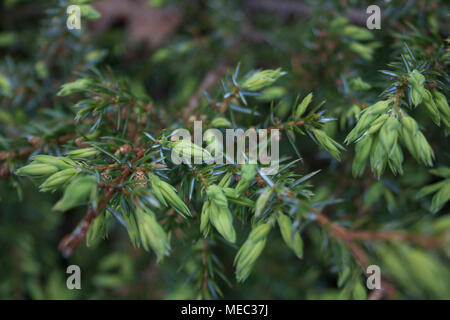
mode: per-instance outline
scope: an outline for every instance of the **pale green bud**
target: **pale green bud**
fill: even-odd
[[[271,228],[269,224],[267,224],[263,223],[255,227],[251,232],[248,237],[248,240],[255,242],[259,241],[267,236],[270,231]]]
[[[168,237],[166,233],[159,223],[156,220],[153,215],[143,211],[139,208],[137,208],[136,213],[139,225],[140,236],[141,242],[145,250],[153,249],[157,256],[158,261],[162,260],[164,256],[168,256],[170,252],[170,245]]]
[[[211,200],[206,200],[208,201],[205,201],[202,207],[201,217],[200,230],[205,237],[207,235],[209,230],[210,212],[211,212],[210,208],[211,204]]]
[[[246,241],[239,250],[234,260],[234,264],[236,265],[236,277],[238,281],[239,282],[244,281],[248,276],[253,266],[254,265],[250,262],[253,262],[248,259],[254,250],[253,249],[255,248],[255,244],[249,241]]]
[[[344,148],[338,143],[328,136],[324,131],[317,129],[312,129],[312,131],[318,142],[320,146],[330,153],[333,157],[339,161],[340,161],[340,153],[339,149],[343,150]]]
[[[446,182],[440,190],[434,195],[432,199],[431,208],[430,208],[433,213],[437,213],[450,199],[450,183],[447,179]]]
[[[434,153],[431,147],[423,134],[419,131],[416,136],[416,148],[418,152],[420,159],[422,163],[428,166],[432,166],[433,165]]]
[[[209,216],[212,224],[219,233],[230,243],[234,243],[236,239],[236,235],[235,230],[233,226],[233,219],[232,215],[230,211],[227,207],[221,207],[217,206],[216,202],[212,200],[210,207],[210,212]]]
[[[158,200],[162,205],[167,206],[167,202],[166,202],[161,190],[160,185],[161,179],[160,181],[159,177],[154,174],[153,173],[150,177],[150,183],[153,191]]]
[[[211,154],[206,150],[196,144],[191,142],[191,141],[182,139],[184,140],[179,140],[173,143],[172,145],[173,151],[177,153],[180,157],[184,158],[193,159],[200,159],[204,161],[209,161],[213,160],[213,158]]]
[[[64,184],[68,181],[76,174],[77,174],[78,170],[74,168],[68,168],[53,174],[44,181],[40,186],[40,190],[43,191],[48,191],[56,189]]]
[[[442,188],[446,182],[446,180],[441,180],[440,182],[434,183],[430,185],[428,185],[420,189],[417,195],[418,195],[419,198],[429,195],[436,192]]]
[[[72,168],[75,166],[75,162],[72,160],[68,158],[64,157],[56,157],[48,155],[36,155],[32,157],[33,161],[33,162],[38,163],[47,164],[55,166],[60,169],[65,169]]]
[[[286,94],[286,90],[285,88],[276,86],[277,87],[273,87],[267,88],[263,90],[261,95],[257,96],[258,101],[259,100],[266,101],[271,101],[277,99]]]
[[[183,214],[188,216],[192,216],[189,209],[183,201],[178,196],[175,188],[167,183],[163,181],[162,180],[160,186],[164,197],[169,204],[175,209],[176,209]]]
[[[137,218],[136,214],[132,214],[124,213],[123,215],[122,213],[122,218],[128,227],[126,229],[131,242],[134,247],[139,247],[142,241],[139,233],[139,222],[137,221],[138,217]],[[123,210],[121,206],[117,205],[117,206],[113,209],[117,211],[117,210],[121,211]]]
[[[387,155],[382,143],[377,139],[375,139],[372,144],[371,152],[370,157],[370,163],[372,172],[379,178],[383,172],[385,168],[387,161]]]
[[[355,149],[356,153],[352,166],[352,173],[354,177],[356,177],[360,176],[363,172],[366,165],[367,160],[369,156],[371,149],[373,138],[371,135],[367,135],[356,143],[356,147]]]
[[[313,97],[313,93],[309,93],[302,101],[298,106],[296,110],[294,120],[297,121],[299,120],[306,110],[311,101]]]
[[[350,80],[349,85],[351,90],[354,91],[365,91],[371,89],[371,85],[368,83],[364,81],[359,77],[358,77]]]
[[[349,24],[349,20],[345,17],[340,16],[342,17],[337,17],[330,21],[329,25],[330,29],[335,30],[339,30]]]
[[[439,125],[440,121],[440,114],[438,108],[433,99],[433,97],[430,91],[424,88],[423,93],[423,104],[426,108],[430,115],[433,121],[434,122]]]
[[[402,116],[401,122],[402,126],[406,128],[411,135],[414,136],[418,131],[418,127],[417,123],[412,117],[408,116],[404,116],[403,118]]]
[[[279,225],[282,236],[284,240],[288,247],[292,249],[296,254],[298,258],[303,258],[303,242],[298,231],[293,234],[293,228],[291,220],[289,217],[281,213],[278,217],[277,221]]]
[[[446,96],[440,92],[436,90],[435,89],[432,93],[434,97],[434,99],[439,110],[445,117],[450,118],[450,109]]]
[[[369,113],[373,115],[379,115],[387,111],[390,105],[390,102],[387,100],[381,100],[362,111],[365,113],[365,112]]]
[[[397,171],[401,174],[403,174],[402,164],[403,162],[403,153],[399,145],[398,144],[394,146],[394,148],[389,157],[389,163],[394,174],[398,173],[397,172]]]
[[[292,223],[290,218],[283,214],[279,214],[277,220],[280,230],[282,236],[286,244],[290,247],[291,243],[292,235]]]
[[[401,131],[402,136],[402,140],[409,151],[417,161],[422,163],[428,166],[432,166],[434,157],[434,153],[431,147],[428,143],[422,132],[418,131],[415,136],[412,136],[408,129],[403,125]]]
[[[22,176],[32,176],[30,177],[47,176],[53,174],[58,171],[58,168],[52,165],[46,164],[34,163],[32,163],[28,165],[18,169],[16,172],[17,175]]]
[[[256,201],[255,210],[255,216],[258,217],[262,214],[271,195],[272,195],[273,191],[271,187],[267,187],[258,198]]]
[[[390,116],[386,121],[382,127],[379,134],[379,140],[387,154],[390,154],[392,150],[396,143],[398,135],[398,128],[400,127],[400,123],[395,116]]]
[[[247,278],[251,271],[255,262],[262,252],[265,246],[267,238],[267,235],[270,230],[270,226],[265,224],[261,224],[252,231],[247,239],[239,250],[234,260],[234,264],[236,265],[236,277],[239,282],[243,281]]]
[[[242,282],[247,278],[251,271],[256,261],[261,254],[264,248],[266,243],[266,239],[264,239],[259,241],[254,244],[247,245],[246,251],[245,249],[240,256],[240,258],[237,262],[236,271],[236,277],[238,282]]]
[[[250,183],[243,179],[241,179],[238,183],[235,189],[238,194],[240,194],[244,192],[248,188],[249,184]]]
[[[66,96],[74,93],[79,92],[90,87],[93,83],[91,79],[85,78],[81,78],[73,82],[67,83],[63,85],[61,90],[56,94],[59,96]]]
[[[442,120],[443,124],[444,122],[445,131],[444,131],[446,136],[448,136],[448,133],[450,133],[450,118],[447,118],[449,119],[443,117]]]
[[[239,197],[239,194],[235,189],[231,188],[226,187],[228,188],[223,188],[223,191],[227,198],[230,198],[235,199]]]
[[[96,177],[92,176],[82,176],[77,178],[76,178],[69,184],[65,190],[62,198],[57,202],[53,208],[53,210],[58,211],[66,211],[75,207],[88,199],[96,191],[97,185],[97,181]]]
[[[420,160],[419,154],[416,148],[416,145],[414,141],[415,137],[419,132],[418,130],[414,133],[411,132],[410,129],[405,126],[402,126],[401,131],[400,129],[402,141],[409,151],[417,161],[421,161]]]
[[[420,89],[416,87],[412,87],[410,91],[411,99],[412,102],[414,106],[415,106],[419,105],[422,101],[423,97],[423,89],[424,88]]]
[[[234,197],[230,197],[229,200],[230,201],[239,205],[240,206],[246,206],[252,208],[254,207],[254,201],[253,201],[248,198],[244,196],[239,196],[235,198]]]
[[[373,48],[370,47],[366,45],[361,44],[357,42],[351,42],[349,45],[349,49],[360,56],[362,58],[369,61],[372,60],[373,56]]]
[[[352,39],[361,41],[374,39],[373,38],[373,36],[371,32],[363,28],[358,27],[353,25],[346,25],[346,26],[340,29],[339,28],[339,33],[343,35],[344,36],[352,38]]]
[[[436,176],[438,176],[444,178],[450,178],[450,167],[440,167],[430,170],[430,173]]]
[[[101,213],[95,217],[91,223],[91,224],[86,235],[86,245],[89,247],[100,237],[104,238],[106,236],[107,232],[107,218],[106,213]]]
[[[275,107],[275,114],[278,118],[282,119],[285,118],[290,111],[291,109],[291,105],[285,100],[280,100]]]
[[[376,119],[378,119],[380,115],[384,113],[389,109],[390,103],[386,100],[381,100],[360,112],[360,116],[361,115],[359,120],[357,124],[354,128],[348,135],[345,141],[348,144],[354,141],[360,137],[368,130],[370,130],[375,123]],[[375,126],[372,130],[372,133],[378,130]],[[384,117],[379,120],[381,122],[384,118]]]
[[[368,134],[373,134],[379,130],[390,116],[387,114],[383,114],[377,118],[371,125],[368,131]]]
[[[248,182],[252,182],[255,178],[257,171],[257,166],[256,164],[244,163],[243,165],[242,163],[241,169],[240,171],[242,180],[244,180]]]
[[[228,206],[227,198],[223,192],[222,188],[216,185],[212,184],[213,185],[208,186],[206,190],[207,196],[219,207],[227,208]]]
[[[219,187],[224,188],[228,187],[230,185],[233,175],[234,174],[230,171],[226,173],[221,180],[218,185]]]
[[[292,249],[298,258],[303,258],[303,241],[299,232],[296,232],[292,241],[291,246]]]
[[[100,61],[107,55],[107,51],[105,50],[93,50],[86,54],[83,60],[90,64],[94,64]]]
[[[212,120],[211,125],[213,127],[229,127],[231,126],[231,122],[227,119],[222,117],[219,117]]]
[[[0,74],[0,94],[8,97],[12,97],[13,93],[12,89],[11,84],[8,78],[2,74]]]
[[[415,106],[419,105],[422,101],[424,90],[425,77],[416,70],[414,70],[408,74],[408,81],[411,86],[410,95],[411,93],[411,99],[414,106]]]
[[[84,148],[71,151],[68,153],[66,155],[73,158],[88,158],[92,156],[98,155],[101,152],[96,149],[92,147],[87,147],[89,148]]]
[[[173,208],[177,210],[180,213],[184,215],[191,216],[190,210],[182,200],[178,197],[176,189],[174,187],[162,180],[154,174],[153,174],[150,179],[153,191],[158,199],[163,205],[167,206],[167,202]]]
[[[357,124],[350,132],[345,140],[346,143],[348,144],[356,140],[367,130],[368,130],[372,123],[377,117],[377,115],[375,114],[371,114],[368,110],[370,107],[360,112],[361,116]]]
[[[212,156],[216,157],[220,157],[223,153],[223,143],[220,139],[221,137],[216,135],[214,132],[207,130],[204,135],[206,146],[207,144],[207,150],[204,151],[209,151]],[[206,159],[203,160],[207,161]]]
[[[268,70],[258,71],[252,74],[246,79],[242,85],[242,89],[252,91],[257,91],[265,87],[272,85],[277,79],[286,74],[280,68],[275,70]]]

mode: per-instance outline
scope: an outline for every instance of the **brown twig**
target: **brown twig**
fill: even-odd
[[[319,224],[326,228],[334,235],[339,239],[344,242],[347,247],[360,265],[365,275],[367,276],[366,270],[367,270],[369,259],[365,252],[358,244],[354,242],[352,237],[348,235],[352,232],[330,221],[324,214],[317,210],[313,209],[311,211],[316,217]],[[373,300],[378,300],[385,296],[391,297],[395,294],[396,290],[394,286],[384,279],[382,279],[381,285],[381,289],[377,289],[371,292],[368,299]]]
[[[298,121],[290,121],[286,123],[277,126],[273,126],[268,128],[268,132],[269,132],[274,129],[276,129],[281,130],[286,129],[290,127],[297,126],[302,126],[306,124],[304,120],[300,120]]]
[[[313,209],[311,211],[315,216],[320,225],[328,229],[332,234],[345,243],[345,244],[355,258],[359,263],[367,277],[366,271],[369,261],[368,255],[365,252],[355,241],[359,240],[368,241],[378,241],[401,240],[418,244],[424,247],[436,247],[444,244],[445,239],[440,237],[425,236],[416,234],[412,234],[401,231],[381,231],[377,232],[365,231],[354,231],[346,229],[331,221],[320,211]],[[390,282],[383,278],[381,280],[381,289],[373,290],[368,297],[369,300],[377,300],[383,298],[384,296],[391,297],[395,295],[396,291],[395,287]]]
[[[97,209],[89,208],[87,212],[77,228],[71,233],[65,236],[61,241],[58,247],[65,257],[69,257],[83,240],[84,239],[93,220],[98,214],[100,212],[105,209],[109,201],[115,193],[122,190],[114,187],[116,185],[120,184],[124,181],[131,175],[132,171],[129,167],[126,166],[121,168],[122,169],[121,174],[112,181],[110,185],[106,187],[106,191],[105,198],[98,203]],[[132,160],[135,161],[143,156],[143,152],[138,152],[136,159]]]
[[[99,186],[106,189],[105,198],[98,203],[97,209],[89,208],[87,212],[77,228],[71,233],[65,236],[61,241],[58,247],[65,257],[72,255],[75,250],[85,237],[93,220],[101,211],[105,209],[109,201],[115,193],[123,190],[120,188],[115,188],[116,185],[120,185],[122,183],[133,173],[132,169],[127,166],[120,166],[121,174],[117,177],[106,187],[103,183]],[[130,162],[135,163],[145,155],[145,148],[141,147],[132,148],[132,151],[136,152],[136,157]],[[111,165],[99,166],[95,168],[102,170],[106,170],[114,168],[117,164],[109,164]],[[144,169],[140,168],[136,168],[139,172]]]
[[[114,185],[122,182],[131,174],[131,170],[127,167],[126,169],[122,170],[122,174],[112,181],[111,185],[107,189],[105,196],[105,198],[98,203],[97,209],[89,208],[78,227],[71,233],[65,236],[61,241],[58,246],[60,250],[65,257],[71,256],[80,243],[83,241],[93,220],[98,214],[100,212],[105,209],[109,201],[115,193],[120,190],[114,188]]]
[[[426,236],[418,234],[413,234],[402,231],[380,231],[376,232],[363,230],[363,231],[358,230],[354,231],[346,229],[331,221],[322,213],[318,210],[312,209],[311,211],[316,217],[318,222],[323,226],[327,226],[332,233],[342,240],[351,241],[361,240],[366,241],[387,241],[400,240],[418,244],[419,245],[429,248],[443,245],[446,240],[442,237],[430,236]]]

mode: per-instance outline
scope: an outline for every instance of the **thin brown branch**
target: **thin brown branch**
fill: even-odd
[[[359,263],[367,277],[366,271],[369,261],[368,256],[361,246],[355,242],[356,240],[373,241],[380,241],[399,240],[406,241],[418,244],[424,247],[436,247],[444,244],[444,239],[440,237],[427,236],[416,234],[412,234],[401,231],[381,231],[377,232],[365,231],[354,231],[346,229],[333,222],[320,211],[313,209],[311,211],[316,217],[320,225],[328,229],[329,232],[345,243],[345,244],[355,258]],[[389,297],[394,296],[397,290],[390,282],[383,278],[381,279],[381,289],[373,290],[368,297],[369,300],[377,300],[383,298],[384,296]]]
[[[105,209],[109,201],[115,193],[120,191],[113,186],[119,184],[125,180],[130,176],[132,172],[130,168],[127,167],[122,170],[121,175],[120,175],[112,181],[110,186],[107,189],[105,196],[105,198],[98,203],[97,209],[89,208],[79,225],[73,232],[65,236],[61,241],[58,246],[60,250],[65,257],[71,256],[78,246],[84,239],[93,220],[101,211]]]
[[[327,226],[332,233],[342,240],[351,241],[359,240],[370,241],[380,241],[399,240],[414,243],[429,248],[441,246],[445,244],[445,237],[429,236],[409,233],[402,231],[378,231],[376,232],[372,231],[358,230],[354,231],[343,228],[336,223],[330,221],[324,214],[312,208],[312,212],[316,217],[318,222],[323,226]]]
[[[282,130],[292,128],[290,127],[298,126],[302,126],[306,124],[305,121],[301,120],[297,121],[290,121],[286,123],[277,126],[273,126],[268,128],[268,132],[269,132],[274,129]]]

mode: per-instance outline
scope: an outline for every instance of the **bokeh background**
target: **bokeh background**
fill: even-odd
[[[33,119],[57,118],[64,103],[54,95],[62,84],[75,79],[77,73],[91,66],[110,67],[116,74],[128,78],[134,95],[150,97],[165,108],[167,114],[180,112],[199,103],[205,90],[213,91],[227,71],[234,68],[240,62],[244,69],[281,67],[289,73],[282,80],[288,92],[277,106],[282,117],[284,106],[292,103],[296,95],[314,91],[318,100],[327,99],[328,110],[338,118],[349,104],[343,97],[343,75],[357,75],[370,80],[374,87],[365,93],[367,101],[384,89],[385,77],[378,72],[399,55],[403,41],[396,34],[414,34],[414,28],[425,34],[432,32],[448,38],[448,6],[442,1],[384,1],[204,0],[193,1],[159,0],[114,0],[98,1],[93,4],[97,11],[88,13],[82,20],[82,32],[67,31],[65,9],[70,2],[64,1],[39,1],[5,0],[0,5],[0,86],[3,91],[0,108],[0,142],[4,151],[3,137],[24,134],[15,128],[26,125],[30,131],[42,132],[58,130],[56,122],[43,128],[33,124]],[[72,210],[64,214],[52,212],[51,207],[59,195],[39,193],[31,181],[17,178],[3,169],[0,179],[0,299],[117,299],[184,299],[197,297],[195,283],[189,280],[197,265],[197,258],[175,248],[172,257],[157,265],[154,254],[132,247],[125,230],[119,226],[111,228],[108,238],[91,246],[81,245],[71,258],[63,258],[58,249],[58,242],[76,226],[83,214],[82,210]],[[223,297],[235,299],[303,299],[340,298],[341,291],[334,263],[335,252],[343,249],[336,242],[323,243],[323,231],[318,228],[310,228],[305,241],[305,259],[300,262],[287,250],[278,250],[283,246],[281,237],[273,236],[250,277],[244,284],[236,284],[233,278],[232,254],[218,246],[215,253],[225,262],[224,271],[228,278],[222,281]],[[341,188],[341,197],[356,200],[347,206],[350,211],[356,206],[363,206],[375,220],[393,221],[387,200],[371,203],[360,190],[365,182],[353,186],[345,183],[344,179],[312,143],[306,140],[302,146],[304,173],[327,167],[328,173],[315,182],[318,200]],[[331,23],[338,17],[348,17],[349,23],[364,27],[367,16],[365,9],[371,4],[381,5],[383,17],[381,30],[373,30],[374,39],[356,50],[347,39],[343,39]],[[411,162],[405,166],[405,175],[394,183],[409,187],[409,191],[398,196],[394,219],[406,221],[410,212],[418,211],[422,205],[413,198],[419,188],[434,179],[426,169]],[[411,284],[399,282],[396,298],[446,298],[432,286],[421,286],[416,284],[450,279],[429,279],[424,265]],[[82,290],[67,290],[66,285],[66,266],[78,264],[82,271]],[[343,128],[338,125],[327,128],[341,142],[347,128],[344,120]],[[429,132],[436,143],[446,143],[442,135]],[[448,266],[448,258],[434,257],[439,265]],[[421,214],[420,223],[426,226],[433,219]],[[433,48],[433,42],[425,39],[422,46]],[[438,160],[448,164],[448,154]]]

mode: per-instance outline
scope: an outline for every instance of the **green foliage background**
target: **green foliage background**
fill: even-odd
[[[125,229],[117,222],[110,224],[107,238],[86,246],[84,241],[71,257],[64,258],[58,248],[59,241],[75,228],[87,209],[83,206],[64,213],[52,211],[52,207],[61,197],[61,191],[50,193],[38,192],[38,182],[13,174],[30,161],[30,153],[23,157],[8,155],[34,146],[32,137],[39,137],[46,142],[36,153],[60,155],[67,151],[58,139],[78,130],[73,105],[82,98],[56,96],[62,85],[88,74],[94,68],[113,81],[129,83],[127,94],[139,100],[152,102],[158,109],[148,116],[176,126],[185,107],[197,96],[196,110],[208,114],[208,101],[198,89],[207,75],[222,79],[233,74],[240,63],[240,77],[256,69],[282,69],[288,73],[275,83],[275,95],[263,101],[251,100],[248,107],[263,114],[258,123],[266,127],[284,125],[307,93],[314,92],[312,108],[327,100],[316,119],[334,118],[320,128],[341,145],[358,120],[359,110],[382,100],[381,94],[408,73],[404,65],[422,70],[435,88],[448,97],[448,5],[441,1],[395,1],[375,3],[371,1],[148,1],[147,8],[173,8],[182,18],[181,25],[156,49],[131,41],[128,28],[120,20],[101,33],[88,19],[96,15],[82,17],[82,32],[66,30],[66,1],[33,1],[9,0],[0,4],[0,156],[0,224],[0,298],[5,299],[177,299],[200,298],[263,299],[365,299],[370,292],[364,288],[365,277],[348,244],[311,216],[302,217],[300,228],[305,253],[300,261],[286,245],[276,226],[269,236],[266,246],[246,282],[235,281],[233,259],[250,232],[250,224],[235,222],[237,241],[231,246],[218,236],[208,239],[209,271],[217,269],[224,277],[217,276],[214,285],[203,287],[203,246],[196,222],[187,222],[183,228],[184,236],[173,242],[171,255],[157,264],[155,254],[133,246]],[[351,143],[340,154],[341,162],[332,157],[333,151],[320,139],[290,130],[282,140],[281,155],[303,159],[293,167],[296,174],[304,175],[321,170],[306,183],[313,193],[307,202],[347,230],[397,231],[414,236],[383,240],[355,240],[368,255],[370,264],[378,264],[389,289],[380,296],[389,299],[450,298],[449,245],[450,221],[448,217],[449,181],[448,124],[435,125],[424,107],[413,108],[407,105],[410,92],[405,93],[401,105],[416,120],[435,154],[431,172],[405,150],[402,175],[394,175],[389,167],[378,177],[364,164],[362,177],[352,178],[352,164],[356,150]],[[365,10],[371,3],[382,6],[382,30],[364,30]],[[67,290],[65,268],[73,263],[82,268],[82,290]],[[220,81],[204,89],[214,98],[223,99]],[[354,36],[345,35],[342,28],[349,25],[361,25]],[[255,126],[256,121],[240,114],[238,120]],[[349,7],[360,13],[345,22]],[[70,136],[71,150],[76,149],[74,138]],[[308,15],[302,14],[305,4],[310,10]],[[286,2],[297,8],[286,10]]]

